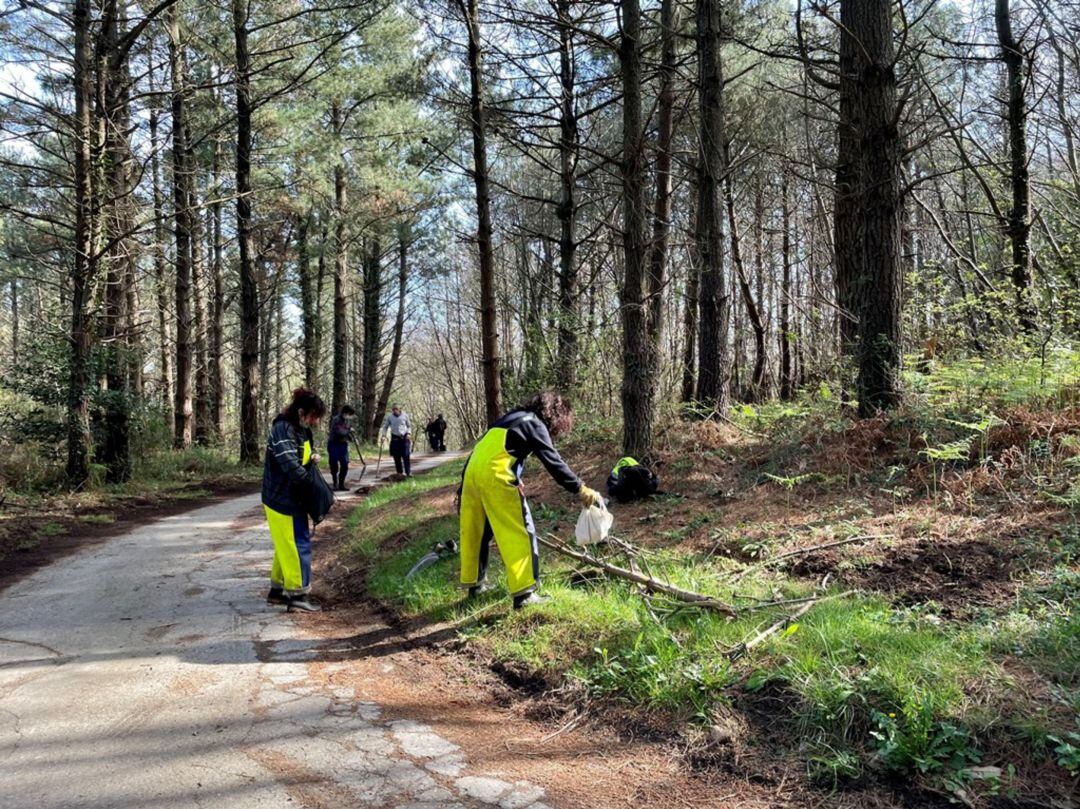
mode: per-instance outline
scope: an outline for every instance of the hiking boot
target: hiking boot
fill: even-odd
[[[266,601],[267,605],[284,605],[288,603],[287,598],[284,593],[283,588],[274,587],[272,586],[269,590]]]
[[[321,605],[313,602],[305,595],[299,596],[287,597],[287,612],[299,612],[316,613],[322,611]]]
[[[547,603],[551,600],[550,597],[541,595],[535,592],[530,593],[513,597],[513,609],[519,610],[527,606],[541,605]]]

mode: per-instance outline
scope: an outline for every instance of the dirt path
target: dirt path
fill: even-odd
[[[0,792],[5,809],[49,807],[299,807],[328,809],[362,806],[426,808],[498,806],[504,809],[593,806],[783,806],[775,790],[729,784],[721,793],[687,777],[664,750],[585,726],[569,729],[527,717],[513,699],[500,702],[458,657],[401,640],[401,633],[364,608],[312,616],[288,615],[263,603],[269,543],[256,494],[157,520],[38,571],[0,594]]]

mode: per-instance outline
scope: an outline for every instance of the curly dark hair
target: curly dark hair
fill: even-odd
[[[281,412],[292,424],[299,425],[300,420],[299,411],[304,410],[307,415],[315,415],[320,419],[325,415],[327,408],[325,403],[314,391],[304,387],[299,387],[293,391],[291,401]]]
[[[569,400],[555,391],[547,390],[533,395],[522,404],[520,409],[531,412],[537,415],[545,425],[553,438],[563,435],[573,428],[574,420],[573,407]]]

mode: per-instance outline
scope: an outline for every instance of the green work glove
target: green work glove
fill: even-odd
[[[600,494],[596,491],[582,484],[582,486],[578,493],[578,497],[583,507],[599,506],[603,504],[603,500]]]

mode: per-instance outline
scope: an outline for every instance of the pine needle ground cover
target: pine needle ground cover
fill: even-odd
[[[636,560],[659,578],[734,606],[735,617],[677,604],[548,552],[541,553],[547,605],[511,613],[495,552],[489,578],[496,587],[467,603],[456,583],[456,558],[446,559],[406,582],[405,574],[434,543],[458,537],[452,497],[460,476],[460,463],[379,491],[350,517],[353,551],[365,561],[368,592],[406,616],[453,625],[471,652],[535,689],[548,689],[580,708],[661,730],[681,739],[691,765],[749,773],[761,754],[797,770],[820,789],[877,787],[910,790],[976,805],[1011,799],[1060,800],[1071,794],[1080,771],[1080,527],[1073,476],[1080,456],[1080,410],[1072,403],[1074,368],[1060,367],[943,368],[908,381],[917,394],[896,417],[855,421],[846,416],[826,387],[795,403],[737,409],[730,424],[671,420],[659,469],[667,495],[616,509],[616,534],[641,551]],[[568,458],[593,486],[602,481],[617,452],[617,424],[581,424],[566,446]],[[570,538],[578,507],[533,467],[527,481],[539,531]],[[777,624],[779,628],[748,649],[747,642]],[[797,608],[813,598],[814,605],[792,621]]]

